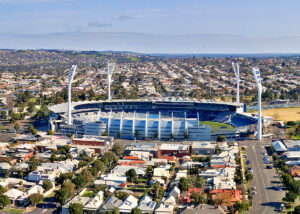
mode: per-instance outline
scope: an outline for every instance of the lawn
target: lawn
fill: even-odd
[[[87,192],[83,192],[85,193],[81,196],[86,197],[90,197],[90,198],[94,196],[94,193],[90,191],[85,191]]]
[[[7,212],[12,213],[23,213],[24,211],[24,210],[11,208],[7,210]]]
[[[300,121],[300,107],[296,107],[292,108],[282,108],[264,109],[262,111],[262,115],[273,117],[274,120],[292,121]],[[254,111],[254,113],[257,113],[257,111]]]
[[[234,127],[228,124],[216,122],[210,121],[199,121],[200,126],[201,125],[210,126],[212,130],[213,129],[219,129],[230,130],[234,130]]]

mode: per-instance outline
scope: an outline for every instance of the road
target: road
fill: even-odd
[[[253,143],[255,144],[247,144],[246,149],[246,153],[249,157],[247,159],[251,161],[250,167],[253,169],[254,174],[253,179],[250,184],[256,187],[257,194],[253,197],[252,209],[247,213],[252,214],[264,214],[275,213],[280,207],[282,198],[285,194],[284,191],[278,191],[273,188],[277,186],[282,186],[274,168],[272,169],[266,169],[266,165],[263,161],[263,155],[266,151],[265,144]]]

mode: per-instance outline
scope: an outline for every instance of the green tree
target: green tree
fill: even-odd
[[[42,183],[44,184],[42,185],[45,190],[45,192],[46,192],[52,188],[53,186],[51,182],[52,181],[46,180]]]
[[[47,135],[54,135],[54,132],[52,130],[48,130],[47,133]]]
[[[120,214],[120,211],[118,207],[115,207],[114,210],[114,214]]]
[[[300,214],[300,205],[299,205],[295,207],[294,210],[294,214]]]
[[[6,192],[8,190],[6,188],[1,185],[0,186],[0,195]]]
[[[86,182],[85,176],[84,178],[82,175],[80,175],[76,177],[73,179],[74,184],[75,184],[77,189],[83,188],[85,186]]]
[[[198,204],[200,203],[202,204],[207,202],[207,198],[206,194],[202,194],[199,192],[193,191],[191,194],[191,199],[194,204]]]
[[[30,158],[29,163],[29,170],[31,171],[35,171],[37,168],[39,164],[35,157],[36,156],[34,156]]]
[[[112,151],[116,153],[118,156],[122,156],[124,152],[124,144],[120,142],[118,142],[114,144],[112,148]]]
[[[93,164],[93,167],[97,169],[99,172],[99,170],[103,171],[105,167],[105,166],[104,162],[100,160],[96,160]]]
[[[17,133],[20,128],[19,122],[18,124],[17,121],[14,125],[14,127],[16,131]]]
[[[73,195],[75,191],[75,184],[70,181],[72,180],[66,180],[63,184],[63,189],[67,192],[68,196],[69,197]]]
[[[226,140],[225,136],[223,135],[219,135],[217,138],[217,142],[225,142]]]
[[[1,194],[0,197],[0,205],[2,209],[6,206],[11,204],[11,202],[8,196],[4,195]]]
[[[35,194],[31,194],[29,197],[29,200],[33,206],[34,206],[45,197],[43,195],[38,193],[33,193]]]
[[[180,190],[183,191],[187,191],[189,186],[189,183],[187,178],[182,177],[180,180],[179,185]]]
[[[72,214],[82,214],[83,212],[83,205],[80,203],[73,203],[69,205],[69,213]]]
[[[64,188],[61,189],[56,191],[55,192],[54,197],[55,201],[59,202],[61,205],[61,206],[67,201],[68,197],[68,191]]]
[[[63,145],[60,150],[62,152],[60,153],[64,155],[68,154],[71,148],[69,145]]]
[[[5,111],[1,111],[1,119],[6,120],[7,118],[7,112]]]
[[[138,208],[133,208],[131,212],[131,214],[142,214],[142,211]]]
[[[135,170],[133,169],[128,170],[126,173],[127,178],[128,176],[129,181],[134,182],[136,180],[137,174]]]

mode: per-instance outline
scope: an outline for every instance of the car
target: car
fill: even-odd
[[[256,195],[258,193],[256,191],[252,191],[252,195]]]
[[[247,165],[250,165],[252,163],[250,162],[252,161],[248,160],[246,161]]]
[[[254,171],[253,170],[249,170],[249,171],[250,174],[254,174]]]
[[[267,156],[268,156],[268,154],[266,152],[262,155]]]
[[[247,168],[249,169],[247,170],[252,171],[252,168],[250,167]]]
[[[271,165],[267,165],[266,168],[268,169],[272,169],[274,167]]]
[[[253,186],[252,185],[251,190],[256,190],[256,188],[257,187]]]
[[[246,155],[244,156],[247,160],[248,156],[245,154]]]

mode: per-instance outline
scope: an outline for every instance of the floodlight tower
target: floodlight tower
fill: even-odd
[[[257,135],[257,140],[261,140],[262,138],[262,126],[261,109],[261,90],[262,92],[261,83],[261,78],[259,68],[255,67],[251,69],[253,74],[254,75],[258,90],[258,118]]]
[[[110,84],[111,86],[111,78],[114,71],[115,65],[114,63],[108,63],[107,68],[107,73],[108,89],[108,101],[111,101]]]
[[[72,109],[71,102],[72,102],[71,91],[71,87],[73,79],[74,78],[77,66],[78,65],[72,65],[71,72],[69,76],[68,91],[68,112],[67,123],[68,125],[72,125],[72,117],[71,113]]]
[[[235,73],[236,79],[236,88],[237,86],[236,91],[236,102],[238,103],[240,102],[239,97],[239,65],[236,61],[236,63],[232,62],[232,66]]]

